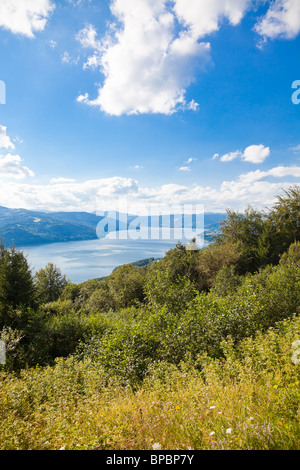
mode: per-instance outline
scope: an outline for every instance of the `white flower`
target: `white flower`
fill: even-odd
[[[210,436],[213,436],[215,433],[213,430],[210,434]]]
[[[215,409],[217,407],[215,406],[210,406],[210,409]]]
[[[153,450],[161,450],[161,444],[159,443],[154,443],[152,447]]]
[[[226,434],[231,434],[232,430],[233,429],[230,428],[226,429]]]

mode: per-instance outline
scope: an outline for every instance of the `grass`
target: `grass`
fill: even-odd
[[[300,318],[294,318],[279,324],[267,332],[245,340],[236,348],[230,340],[223,344],[225,360],[219,361],[211,359],[207,356],[199,357],[196,366],[187,362],[178,367],[164,362],[151,366],[147,378],[134,390],[105,375],[99,363],[90,361],[80,362],[74,358],[58,359],[55,366],[24,370],[18,375],[2,371],[0,375],[0,450],[39,449],[43,450],[70,449],[149,450],[155,448],[170,450],[198,449],[267,450],[298,450],[300,446],[300,366],[292,362],[292,343],[300,338]]]

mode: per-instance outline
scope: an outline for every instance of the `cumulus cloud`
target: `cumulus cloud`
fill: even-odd
[[[222,21],[227,20],[234,26],[240,23],[246,12],[251,5],[252,0],[189,0],[187,8],[187,0],[175,0],[175,6],[174,8],[178,18],[186,27],[188,27],[192,37],[198,39],[214,32],[218,30]]]
[[[104,36],[99,38],[94,26],[88,23],[77,35],[77,39],[83,48],[91,49],[91,53],[85,62],[83,68],[98,68],[103,76],[103,82],[99,89],[96,97],[90,97],[87,93],[83,93],[77,98],[79,102],[98,107],[107,114],[119,116],[123,114],[154,113],[171,114],[180,109],[195,111],[201,106],[193,99],[186,103],[186,92],[200,68],[204,69],[211,60],[210,44],[207,40],[211,34],[217,32],[225,22],[234,26],[238,25],[247,13],[261,4],[269,3],[269,8],[264,16],[258,19],[254,29],[263,38],[293,38],[300,32],[300,0],[275,0],[271,2],[264,0],[188,0],[175,0],[171,2],[167,0],[111,0],[110,7],[115,21],[110,23]]]
[[[176,30],[176,17],[173,11],[169,9],[167,0],[116,0],[111,5],[112,12],[117,21],[110,29],[111,30],[101,41],[97,38],[95,29],[89,24],[77,34],[77,38],[83,47],[93,48],[93,53],[85,63],[84,68],[99,66],[104,76],[104,82],[98,91],[98,96],[91,100],[88,94],[81,94],[78,100],[87,104],[98,107],[105,112],[112,115],[147,113],[154,113],[171,114],[179,108],[185,107],[195,111],[199,105],[193,100],[186,104],[185,97],[185,90],[193,80],[197,67],[206,65],[210,57],[210,45],[205,42],[199,42],[188,32],[184,30],[178,36]]]
[[[300,4],[299,0],[276,0],[271,3],[270,7],[264,17],[259,20],[255,27],[256,32],[266,39],[276,39],[274,38],[293,39],[300,33]]]
[[[15,34],[21,34],[30,37],[34,37],[34,32],[42,31],[45,27],[47,20],[54,8],[54,3],[50,0],[1,0],[0,5],[0,27],[10,31]]]
[[[258,164],[263,163],[270,154],[270,148],[261,144],[259,145],[252,145],[246,148],[243,152],[239,150],[232,152],[226,154],[220,157],[218,153],[214,154],[215,155],[211,158],[215,160],[219,158],[223,162],[227,162],[232,161],[238,158],[246,162],[249,162],[254,164]]]
[[[131,212],[144,215],[150,204],[152,208],[168,206],[172,200],[172,207],[180,207],[184,204],[204,204],[206,211],[224,211],[228,208],[236,210],[243,210],[250,204],[255,207],[262,208],[274,202],[276,196],[295,182],[295,178],[300,178],[300,166],[287,167],[283,166],[278,166],[265,171],[258,170],[246,173],[231,181],[225,181],[218,186],[202,186],[198,184],[190,185],[166,184],[156,187],[148,187],[140,185],[137,181],[131,178],[116,177],[76,182],[65,180],[53,181],[45,185],[31,184],[20,182],[1,182],[0,191],[1,204],[10,207],[21,207],[38,210],[83,210],[91,212],[105,210],[120,210],[120,200],[128,202]]]
[[[246,148],[242,157],[243,160],[254,164],[258,164],[263,163],[270,154],[270,148],[265,146],[261,144],[262,145],[252,145]]]
[[[4,178],[23,179],[29,176],[31,177],[35,174],[25,166],[22,165],[22,158],[18,155],[13,155],[9,153],[5,155],[0,155],[0,178]]]
[[[34,176],[34,173],[32,171],[22,164],[22,160],[20,156],[8,153],[4,155],[0,155],[0,177],[3,182],[3,178],[23,179],[29,176]],[[15,146],[7,134],[7,127],[0,125],[0,148],[2,149],[11,150],[15,149]],[[20,139],[16,138],[15,141],[20,143]]]
[[[7,127],[0,125],[0,148],[9,149],[14,149],[15,147],[10,138],[7,134],[6,131],[7,131]]]

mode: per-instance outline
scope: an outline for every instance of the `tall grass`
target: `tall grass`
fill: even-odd
[[[24,370],[17,374],[1,371],[0,379],[0,448],[17,450],[30,449],[86,449],[139,450],[157,448],[169,450],[176,449],[223,449],[242,450],[300,449],[300,366],[292,362],[292,343],[300,338],[300,319],[296,317],[277,324],[265,333],[258,333],[255,338],[246,338],[237,348],[230,339],[221,344],[226,359],[212,359],[205,355],[199,356],[193,364],[187,361],[177,366],[164,362],[151,365],[145,379],[135,390],[119,382],[117,377],[108,377],[99,363],[91,360],[80,361],[72,357],[57,360],[54,366]]]

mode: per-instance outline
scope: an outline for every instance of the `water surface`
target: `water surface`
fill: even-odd
[[[163,257],[166,251],[172,248],[176,245],[176,240],[142,240],[144,239],[133,240],[95,239],[97,240],[80,241],[57,243],[43,245],[19,247],[26,255],[33,273],[40,269],[45,267],[48,262],[55,263],[68,278],[75,283],[85,282],[84,281],[109,275],[115,267],[147,258],[159,258]]]

